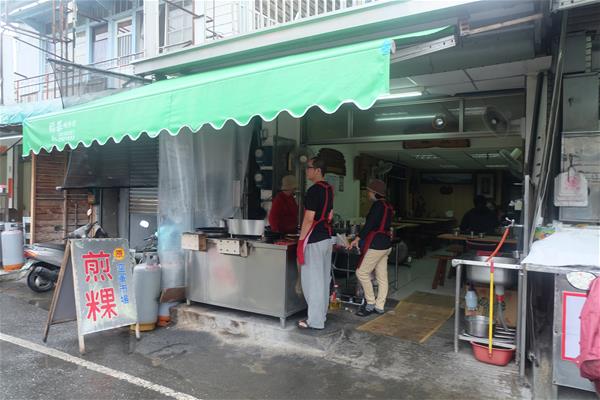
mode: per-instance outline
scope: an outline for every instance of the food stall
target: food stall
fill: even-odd
[[[263,221],[237,220],[228,220],[230,225],[236,224],[251,225],[255,232],[249,232],[230,234],[231,229],[200,229],[196,232],[183,234],[182,246],[186,251],[185,259],[186,269],[186,296],[188,303],[196,302],[252,312],[280,318],[281,328],[285,327],[286,318],[306,308],[306,304],[300,288],[300,277],[296,263],[296,241],[288,239],[276,240],[265,238],[260,228],[265,226]]]

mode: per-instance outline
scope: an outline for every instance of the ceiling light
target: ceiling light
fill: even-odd
[[[400,115],[396,113],[391,114],[375,114],[375,121],[379,122],[392,121],[417,120],[426,119],[431,119],[435,117],[435,115]]]
[[[412,89],[410,90],[399,92],[392,93],[385,95],[379,96],[377,100],[380,101],[399,99],[411,97],[415,97],[422,96],[424,91],[421,89]]]
[[[441,168],[450,169],[457,169],[458,167],[458,166],[450,164],[441,164],[440,166]]]
[[[435,116],[432,122],[432,124],[433,128],[438,129],[443,129],[446,125],[446,119],[444,115],[440,114],[439,114]]]

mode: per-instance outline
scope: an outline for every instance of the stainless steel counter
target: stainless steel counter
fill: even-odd
[[[283,327],[287,317],[307,308],[301,289],[296,261],[296,244],[280,245],[251,240],[241,241],[245,248],[241,255],[223,254],[219,249],[219,239],[207,239],[207,251],[187,251],[186,260],[186,298],[190,301],[208,304],[257,313],[280,318]]]
[[[524,268],[529,272],[538,272],[556,274],[561,274],[565,275],[571,272],[589,272],[595,274],[600,274],[600,268],[595,267],[591,266],[553,266],[533,264],[524,264]]]
[[[534,272],[539,273],[547,273],[554,276],[554,300],[552,374],[553,385],[567,386],[594,392],[594,385],[588,380],[581,377],[579,369],[574,362],[573,348],[573,343],[578,344],[578,333],[572,332],[568,333],[564,331],[574,321],[578,321],[583,301],[587,293],[583,288],[577,288],[570,283],[567,278],[568,274],[574,272],[586,272],[598,277],[600,273],[600,268],[589,266],[554,266],[534,264],[524,264],[524,270],[528,273]],[[568,307],[565,303],[567,297],[573,299]],[[571,323],[562,323],[570,319]],[[567,342],[571,343],[570,347]]]
[[[520,376],[524,376],[525,372],[526,348],[525,340],[526,324],[525,318],[526,296],[526,292],[525,288],[527,287],[526,276],[518,260],[509,261],[509,259],[501,258],[494,262],[494,268],[507,271],[515,269],[518,275],[517,282],[517,318],[516,341],[516,361],[519,366],[519,372]],[[459,259],[452,259],[452,266],[456,268],[455,309],[454,349],[457,353],[459,340],[466,340],[487,343],[487,339],[483,339],[465,336],[461,334],[460,323],[461,319],[460,312],[460,292],[462,272],[463,266],[472,266],[486,268],[489,272],[490,263],[482,260],[487,257],[481,257],[464,255]]]

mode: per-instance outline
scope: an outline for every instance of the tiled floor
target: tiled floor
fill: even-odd
[[[420,291],[441,294],[454,295],[455,285],[455,278],[447,279],[448,271],[452,268],[449,264],[447,267],[445,283],[443,287],[438,286],[437,289],[431,289],[433,277],[437,267],[438,260],[432,257],[432,255],[441,253],[439,251],[427,253],[425,257],[418,259],[413,259],[409,267],[404,266],[400,266],[398,272],[398,289],[395,289],[392,283],[388,297],[398,300],[401,300],[416,291]],[[391,264],[388,274],[390,279],[394,279],[394,266]]]
[[[393,282],[395,278],[395,267],[391,259],[388,271],[388,277],[390,284],[388,297],[396,300],[400,300],[408,296],[414,292],[419,291],[450,295],[454,296],[455,282],[455,278],[447,279],[448,273],[452,267],[449,262],[446,271],[446,277],[444,286],[440,286],[436,289],[432,289],[432,280],[437,267],[438,260],[432,257],[437,254],[445,254],[444,249],[431,252],[428,252],[423,258],[415,259],[414,257],[408,265],[400,265],[398,268],[398,276],[397,289]],[[339,277],[338,283],[344,289],[345,280]],[[356,281],[353,275],[350,280],[350,288]]]

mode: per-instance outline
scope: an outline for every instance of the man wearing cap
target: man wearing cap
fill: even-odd
[[[292,175],[286,175],[282,179],[281,191],[277,194],[273,200],[272,206],[269,215],[269,223],[272,231],[275,232],[285,234],[296,234],[298,229],[298,205],[294,197],[295,192],[298,186],[296,177]]]
[[[386,186],[384,182],[378,179],[372,179],[367,187],[369,198],[373,203],[366,218],[366,222],[359,234],[348,247],[358,247],[360,242],[361,256],[356,271],[356,275],[364,290],[366,303],[362,305],[356,315],[361,316],[366,316],[374,313],[383,314],[388,290],[388,257],[391,251],[391,233],[390,228],[394,212],[392,205],[385,200]],[[378,284],[378,293],[376,299],[370,277],[373,270]]]

